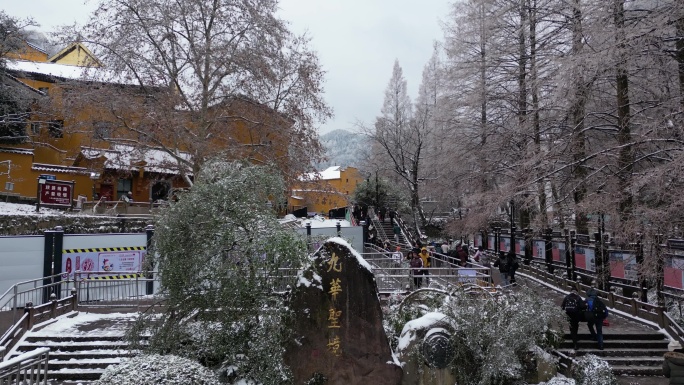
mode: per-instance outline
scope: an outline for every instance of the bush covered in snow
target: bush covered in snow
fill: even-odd
[[[553,378],[547,382],[544,382],[537,385],[577,385],[576,381],[574,379],[565,377],[558,376]]]
[[[552,325],[562,325],[566,320],[558,306],[549,299],[543,298],[533,291],[522,287],[515,293],[494,296],[482,291],[457,290],[445,295],[436,295],[441,301],[415,301],[415,306],[406,305],[393,307],[393,311],[407,314],[390,314],[387,326],[395,326],[408,315],[414,317],[418,314],[444,314],[440,322],[442,326],[447,325],[451,328],[451,344],[454,348],[455,356],[450,366],[460,385],[494,383],[517,383],[522,379],[525,372],[524,360],[536,347],[547,348],[555,346],[560,342],[561,334],[553,329]],[[408,346],[411,344],[401,340],[399,346]],[[389,334],[396,336],[396,330],[389,330]],[[422,352],[408,352],[408,356]],[[410,336],[410,333],[402,333],[402,336]]]
[[[125,361],[117,365],[111,365],[104,372],[99,380],[95,381],[93,385],[156,385],[160,384],[171,385],[219,385],[218,377],[210,370],[196,362],[188,359],[172,355],[153,355],[141,355]]]
[[[142,317],[131,335],[131,342],[137,342],[141,333],[152,333],[147,350],[154,353],[170,353],[191,358],[210,368],[231,368],[231,375],[266,385],[283,383],[290,375],[283,361],[284,348],[290,332],[288,321],[292,311],[285,306],[285,296],[273,290],[274,276],[281,288],[296,283],[296,274],[282,274],[281,268],[301,268],[307,256],[304,240],[295,233],[280,225],[273,209],[282,203],[272,201],[285,190],[281,176],[269,168],[239,163],[218,161],[205,164],[192,188],[181,195],[179,201],[164,211],[156,223],[153,251],[148,254],[160,271],[162,289],[166,297],[164,312],[160,318]]]
[[[577,380],[577,385],[617,385],[618,383],[617,379],[612,372],[611,368],[607,362],[594,355],[589,354],[579,358],[573,367],[572,372],[572,377]]]

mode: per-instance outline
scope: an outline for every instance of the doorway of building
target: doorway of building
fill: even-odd
[[[99,193],[99,197],[105,197],[106,202],[107,201],[111,201],[113,199],[114,189],[112,184],[101,184]]]
[[[152,202],[156,202],[160,200],[167,200],[169,193],[171,189],[171,186],[169,182],[164,180],[160,180],[154,182],[151,188],[151,198]]]

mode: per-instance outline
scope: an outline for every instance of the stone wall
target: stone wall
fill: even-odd
[[[47,230],[52,230],[57,226],[62,226],[65,234],[119,233],[137,233],[144,232],[147,225],[153,224],[153,218],[123,217],[83,216],[70,215],[56,216],[15,215],[13,216],[0,216],[0,236],[33,235],[41,235]]]

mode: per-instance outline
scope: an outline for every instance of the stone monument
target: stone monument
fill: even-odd
[[[400,385],[403,372],[394,359],[382,323],[382,314],[375,279],[368,263],[342,238],[331,238],[323,244],[313,256],[312,267],[304,272],[293,292],[291,305],[295,312],[293,341],[287,348],[285,360],[292,371],[295,384],[351,384]]]

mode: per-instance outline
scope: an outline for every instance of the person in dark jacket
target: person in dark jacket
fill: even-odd
[[[423,267],[423,261],[419,255],[415,253],[411,252],[411,258],[409,262],[414,279],[414,288],[420,288],[422,284]]]
[[[468,260],[468,256],[467,249],[463,247],[465,246],[463,245],[458,245],[456,251],[457,249],[457,254],[459,261],[459,265],[464,268],[467,264]]]
[[[584,301],[578,293],[577,288],[572,288],[569,294],[564,299],[560,307],[565,311],[569,321],[571,338],[573,342],[573,346],[576,351],[578,348],[578,332],[579,322],[583,320],[583,312],[586,306]]]
[[[515,273],[519,267],[519,263],[518,263],[516,255],[512,253],[508,253],[506,260],[506,264],[508,265],[508,278],[510,285],[515,284],[516,280],[515,277]]]
[[[401,231],[401,229],[398,223],[395,222],[394,226],[393,227],[394,240],[398,243],[400,239]]]
[[[509,275],[508,268],[507,259],[505,253],[501,251],[498,259],[494,262],[493,267],[498,267],[500,274],[501,281],[500,284],[502,286],[507,286],[511,284],[508,280],[508,273]]]
[[[670,379],[669,385],[679,385],[684,384],[684,354],[677,352],[668,352],[664,354],[663,371],[664,376]]]
[[[603,336],[602,331],[603,321],[608,315],[608,311],[606,306],[598,296],[598,292],[593,288],[587,289],[586,307],[584,314],[590,334],[591,334],[592,338],[598,341],[599,350],[603,350]]]
[[[383,206],[379,209],[379,211],[378,213],[380,221],[383,223],[385,222],[385,218],[387,209]]]

